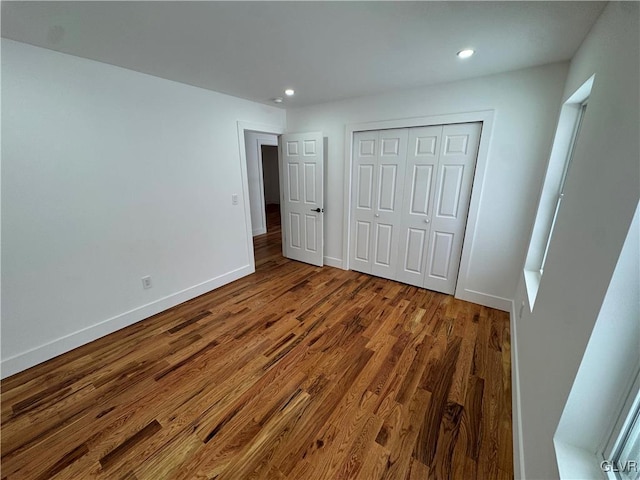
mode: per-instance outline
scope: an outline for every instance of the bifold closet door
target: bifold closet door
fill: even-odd
[[[375,132],[359,132],[354,135],[354,184],[352,202],[352,223],[353,239],[351,249],[351,269],[387,278],[395,279],[397,266],[399,239],[399,219],[401,215],[406,160],[408,129],[395,129]]]
[[[427,257],[431,228],[431,216],[433,209],[434,192],[438,168],[438,162],[443,126],[438,126],[410,128],[408,142],[407,164],[404,182],[404,198],[400,226],[399,265],[397,271],[397,280],[423,288],[427,261]]]
[[[406,163],[408,129],[403,129],[379,131],[379,150],[376,189],[376,201],[374,205],[373,238],[373,246],[371,274],[395,280],[397,272],[400,225],[398,221],[401,216],[404,180]]]
[[[353,142],[353,177],[351,206],[352,210],[351,226],[352,238],[350,247],[351,269],[365,273],[371,273],[372,255],[373,220],[374,216],[375,189],[377,174],[378,132],[370,132],[355,132]]]
[[[477,123],[443,125],[439,154],[430,221],[429,243],[427,248],[426,269],[423,287],[449,294],[454,294],[457,279],[470,200],[482,123]]]
[[[350,257],[352,269],[453,295],[457,279],[482,123],[469,123],[403,129],[360,132],[354,133],[354,182],[352,186],[352,212]]]

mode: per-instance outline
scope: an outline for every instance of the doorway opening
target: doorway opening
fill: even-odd
[[[324,212],[324,141],[321,132],[310,132],[284,135],[281,128],[262,128],[258,125],[238,122],[238,134],[243,185],[243,204],[246,226],[248,258],[254,272],[256,265],[254,240],[258,236],[267,234],[267,201],[265,197],[265,183],[262,145],[278,146],[278,170],[280,197],[282,257],[319,266],[323,266]],[[277,209],[270,207],[271,219],[277,220]],[[269,177],[275,176],[275,171],[270,169]],[[267,158],[272,151],[264,150]],[[270,195],[273,202],[273,192],[269,191]]]
[[[242,204],[246,227],[246,241],[247,255],[251,269],[255,271],[256,265],[254,240],[256,236],[267,232],[266,213],[264,198],[264,180],[262,170],[262,145],[278,146],[278,136],[284,132],[284,126],[273,126],[239,121],[237,127],[240,164],[243,187]],[[264,228],[262,232],[254,231],[254,216],[260,216],[263,220]],[[259,138],[263,139],[258,143]]]
[[[254,258],[257,266],[275,255],[282,256],[281,240],[280,197],[278,154],[278,137],[274,134],[263,132],[245,130],[244,135],[246,158],[249,204],[250,210],[251,232],[253,242]]]
[[[262,174],[264,190],[264,215],[266,228],[266,232],[253,237],[255,262],[257,268],[266,263],[280,259],[283,259],[282,252],[282,243],[280,193],[278,159],[278,150],[277,146],[267,145],[261,145],[261,152]]]
[[[244,135],[246,159],[251,227],[252,237],[267,233],[266,210],[266,196],[268,187],[271,202],[280,202],[272,198],[274,189],[271,180],[274,172],[277,180],[278,176],[277,144],[278,140],[277,135],[253,131],[245,131]],[[268,168],[267,177],[265,182],[264,161],[263,157],[264,153],[268,154],[266,164]],[[263,150],[263,147],[271,147],[272,149]],[[275,149],[275,157],[273,154]]]
[[[264,190],[263,196],[264,200],[266,233],[270,233],[272,230],[281,228],[280,198],[279,172],[278,159],[278,150],[277,146],[262,144],[261,149],[262,174]]]

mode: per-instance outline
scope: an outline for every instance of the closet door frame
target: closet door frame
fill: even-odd
[[[353,136],[355,132],[377,130],[418,127],[478,122],[482,122],[482,128],[475,169],[464,237],[455,291],[455,297],[465,300],[477,301],[474,297],[474,292],[466,288],[469,266],[478,222],[479,206],[487,168],[489,146],[492,135],[495,113],[494,109],[482,111],[421,117],[352,124],[345,125],[345,153],[344,188],[343,199],[344,203],[343,226],[343,269],[350,269],[350,259],[349,252],[352,233],[351,228],[351,196],[353,161]],[[496,305],[495,308],[502,308],[502,305]]]

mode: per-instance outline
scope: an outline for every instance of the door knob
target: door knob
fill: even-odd
[[[425,218],[424,221],[424,222],[428,224],[429,222],[430,224],[430,220],[429,218]]]
[[[319,213],[324,211],[324,209],[318,208],[314,209],[310,209],[312,210],[310,211],[317,212]]]
[[[377,217],[381,216],[380,215],[376,213],[374,216]]]

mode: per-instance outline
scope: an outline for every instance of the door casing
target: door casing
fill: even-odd
[[[488,161],[488,152],[494,124],[495,110],[483,110],[483,111],[460,113],[361,123],[349,124],[345,127],[345,149],[343,207],[343,269],[350,270],[349,259],[349,251],[352,233],[351,228],[351,193],[353,174],[353,133],[361,131],[390,129],[478,122],[482,122],[482,130],[473,180],[471,196],[455,293],[455,297],[465,300],[504,310],[502,299],[495,299],[495,304],[489,304],[492,300],[486,296],[467,288],[467,280],[474,240],[478,223],[480,200],[485,179]]]
[[[248,122],[237,121],[237,129],[240,159],[242,190],[242,203],[245,219],[247,254],[249,261],[249,265],[252,273],[255,272],[255,259],[253,247],[253,231],[251,217],[248,182],[247,163],[245,143],[245,131],[251,131],[269,134],[280,135],[285,132],[285,128],[281,126],[266,125]]]

